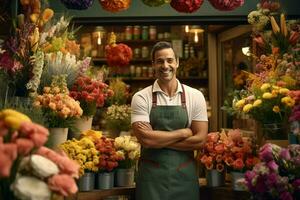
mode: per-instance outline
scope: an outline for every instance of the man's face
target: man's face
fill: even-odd
[[[171,80],[176,77],[176,72],[179,64],[178,59],[175,58],[175,56],[174,52],[171,48],[167,48],[155,52],[154,57],[153,66],[157,77],[160,81],[167,82]]]

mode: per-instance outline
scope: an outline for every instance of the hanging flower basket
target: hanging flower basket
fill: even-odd
[[[167,3],[170,3],[170,0],[142,0],[143,3],[148,6],[153,7],[158,7],[163,5]]]
[[[107,62],[109,66],[116,66],[120,67],[128,65],[130,61],[132,58],[132,51],[130,47],[125,44],[122,43],[116,44],[116,37],[114,33],[111,33],[110,39],[109,40],[109,44],[105,46],[105,51]]]
[[[244,4],[244,0],[208,0],[213,7],[218,10],[223,11],[231,11],[243,5]]]
[[[106,10],[110,12],[117,12],[122,11],[128,9],[131,3],[131,0],[99,0],[99,2],[104,10]]]
[[[92,6],[93,2],[93,0],[61,0],[61,1],[64,5],[66,8],[71,9],[79,10],[83,10],[87,9]]]
[[[192,13],[199,9],[203,3],[203,0],[172,0],[170,4],[172,8],[174,8],[176,11],[186,13]]]

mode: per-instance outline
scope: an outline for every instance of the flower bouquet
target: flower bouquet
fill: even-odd
[[[53,80],[50,87],[44,87],[44,94],[36,96],[34,104],[35,107],[41,108],[47,120],[48,128],[58,128],[67,127],[72,128],[72,120],[81,116],[83,111],[80,106],[78,101],[75,100],[69,96],[68,90],[66,85],[65,76],[61,75],[62,76],[57,76],[53,77]]]
[[[50,199],[54,194],[58,195],[67,196],[77,193],[77,187],[73,178],[78,178],[78,170],[79,166],[63,154],[60,154],[43,146],[47,140],[48,136],[48,130],[41,126],[32,122],[27,116],[14,110],[8,109],[0,111],[0,158],[2,161],[0,165],[0,193],[1,197],[8,200],[12,200],[16,198],[21,199]]]
[[[108,85],[102,82],[103,81],[94,80],[87,76],[83,75],[80,75],[76,80],[70,91],[70,96],[76,100],[78,100],[83,110],[83,116],[93,116],[95,113],[97,108],[103,107],[106,99],[112,96],[113,96],[113,90],[109,89]]]
[[[131,125],[130,120],[131,109],[129,105],[113,105],[107,108],[106,117],[106,128],[114,132],[116,131],[118,132],[123,131],[127,131],[130,129]]]
[[[109,84],[109,86],[112,90],[114,94],[109,100],[109,105],[118,104],[116,105],[121,105],[126,104],[129,96],[128,85],[119,78],[114,78],[116,79],[111,80]]]
[[[245,175],[245,184],[252,196],[256,199],[300,199],[300,170],[300,161],[299,163],[300,155],[300,145],[290,145],[286,148],[282,148],[274,144],[268,143],[261,147],[259,153],[259,157],[262,162],[255,165],[252,171],[247,171]]]
[[[116,149],[123,159],[119,161],[119,163],[118,168],[125,169],[133,168],[135,165],[140,156],[140,144],[138,143],[136,138],[131,136],[120,136],[114,139],[114,145]]]

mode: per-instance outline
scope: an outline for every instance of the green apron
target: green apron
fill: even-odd
[[[181,151],[165,148],[161,149],[143,148],[142,150],[137,177],[136,198],[138,200],[199,200],[199,188],[198,177],[196,173],[196,166],[192,151]],[[185,93],[183,86],[183,91],[181,94],[181,106],[157,106],[157,94],[153,92],[152,108],[150,114],[150,123],[153,129],[153,130],[170,131],[188,127],[188,117],[186,108]]]

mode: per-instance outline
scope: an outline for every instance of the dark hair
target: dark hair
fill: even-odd
[[[171,44],[171,43],[165,41],[162,41],[158,42],[154,45],[152,49],[151,54],[152,61],[154,61],[154,56],[156,52],[160,50],[165,49],[171,48],[173,51],[176,59],[177,59],[177,55],[174,50]]]

